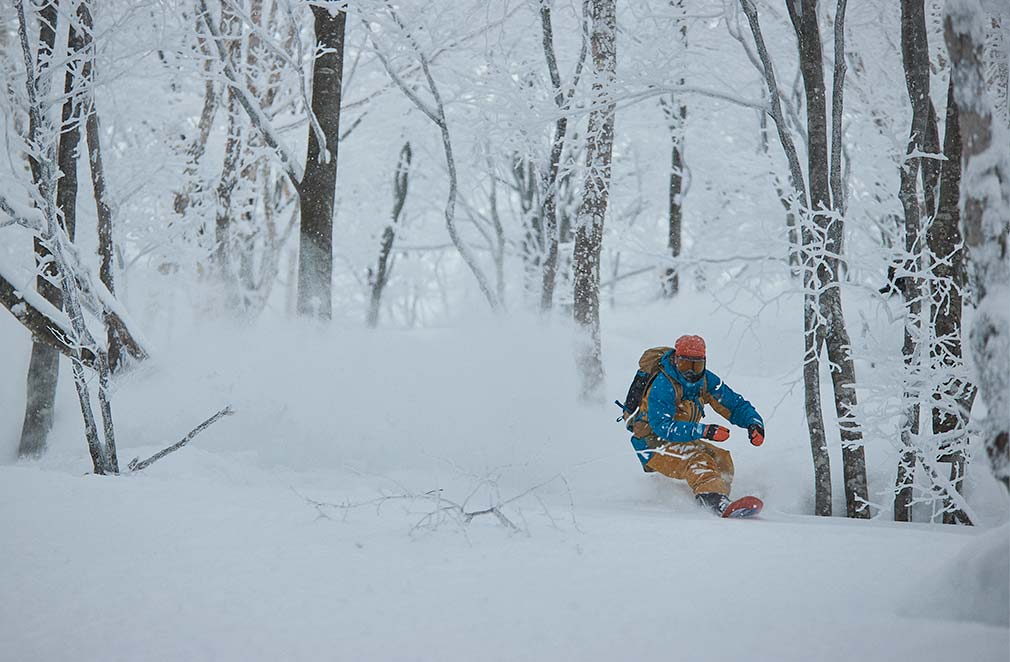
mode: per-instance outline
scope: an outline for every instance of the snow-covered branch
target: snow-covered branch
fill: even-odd
[[[241,80],[230,64],[220,33],[215,26],[205,0],[198,0],[198,9],[204,25],[214,43],[223,73],[228,84],[235,93],[237,99],[249,117],[250,121],[263,138],[264,142],[274,149],[294,187],[299,189],[304,172],[299,162],[276,133],[269,118],[264,114],[257,99]]]

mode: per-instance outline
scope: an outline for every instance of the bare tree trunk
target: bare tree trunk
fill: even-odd
[[[911,521],[911,503],[916,464],[916,449],[921,427],[921,414],[919,400],[921,396],[923,368],[919,342],[923,327],[923,298],[922,275],[926,267],[922,262],[923,248],[920,236],[922,212],[916,182],[921,169],[927,165],[916,153],[925,149],[930,102],[929,93],[929,66],[923,0],[901,0],[901,47],[907,89],[912,109],[912,119],[907,151],[901,168],[899,197],[903,206],[905,221],[906,270],[910,272],[902,280],[902,291],[906,304],[906,318],[903,347],[903,353],[906,373],[905,414],[900,433],[902,448],[897,471],[894,510],[895,521]],[[923,182],[928,178],[922,173]]]
[[[238,285],[232,272],[232,218],[234,214],[232,202],[233,194],[238,183],[240,162],[243,146],[243,139],[234,92],[230,89],[228,93],[227,112],[228,117],[224,159],[217,191],[217,205],[215,213],[213,262],[215,271],[221,284],[225,289],[228,306],[234,311],[238,304],[237,289]]]
[[[895,489],[894,516],[895,521],[911,521],[911,503],[916,463],[915,443],[920,430],[920,413],[918,388],[916,384],[919,365],[918,338],[921,325],[922,296],[919,274],[920,270],[919,259],[910,257],[920,255],[920,209],[917,193],[918,160],[906,158],[901,168],[899,197],[904,210],[905,225],[904,229],[906,254],[909,258],[905,269],[911,273],[900,278],[901,291],[906,303],[906,318],[902,351],[906,373],[904,396],[905,413],[900,432],[903,449],[899,457]],[[914,146],[914,139],[910,136],[908,147],[910,151]]]
[[[830,457],[828,453],[820,390],[820,351],[823,341],[823,329],[820,323],[821,309],[819,294],[822,287],[822,269],[818,252],[813,248],[821,235],[810,227],[810,221],[804,218],[800,225],[799,242],[799,260],[803,276],[804,293],[803,314],[804,340],[804,392],[805,408],[814,472],[815,514],[819,516],[832,515]],[[751,0],[741,0],[741,6],[748,20],[758,53],[769,96],[769,114],[775,123],[778,135],[789,165],[790,181],[799,201],[807,201],[808,197],[797,151],[785,121],[772,61],[764,41],[756,8]]]
[[[98,237],[98,249],[100,260],[99,278],[110,294],[115,294],[113,223],[106,185],[101,150],[99,117],[92,98],[91,107],[86,123],[86,132],[93,189],[97,207]],[[121,367],[124,359],[124,342],[125,328],[116,316],[106,312],[103,316],[107,331],[110,370],[114,373]]]
[[[608,204],[616,108],[609,95],[616,76],[617,57],[616,28],[616,0],[593,0],[591,45],[594,68],[593,95],[596,108],[590,113],[586,153],[586,174],[575,241],[574,318],[580,329],[576,358],[580,381],[581,396],[585,399],[598,399],[604,378],[601,351],[599,304],[600,262],[604,221]]]
[[[55,399],[58,380],[59,353],[50,346],[36,341],[32,347],[26,386],[26,409],[19,446],[19,457],[38,457],[45,452],[48,436],[53,424]],[[38,76],[47,76],[54,51],[58,17],[56,0],[49,0],[40,7],[39,41],[35,61]],[[34,241],[38,274],[35,287],[41,295],[58,309],[62,308],[62,299],[49,252],[38,236]],[[34,185],[41,191],[41,167],[35,158],[29,156]],[[31,116],[29,130],[30,141],[38,140],[40,128]]]
[[[409,173],[412,157],[412,152],[409,141],[402,147],[394,176],[394,203],[390,221],[384,230],[376,267],[374,271],[370,270],[369,279],[371,286],[371,295],[367,321],[367,325],[371,328],[376,328],[378,321],[382,294],[388,281],[390,266],[390,257],[395,236],[396,229],[406,198],[408,189]]]
[[[847,512],[849,518],[867,518],[871,515],[866,507],[868,492],[862,434],[855,416],[858,403],[855,390],[856,378],[839,286],[839,270],[844,222],[840,210],[835,208],[830,192],[830,175],[827,130],[827,111],[823,67],[823,57],[818,21],[817,0],[798,0],[787,4],[798,42],[800,65],[806,98],[808,149],[808,179],[811,219],[824,239],[804,247],[811,260],[803,259],[808,268],[815,268],[822,291],[820,303],[821,313],[826,321],[824,336],[829,361],[841,441]],[[835,40],[843,39],[844,18],[836,23]],[[841,106],[841,88],[835,91],[837,105]],[[839,14],[844,14],[845,0],[839,1]],[[835,85],[841,86],[843,80],[836,76]]]
[[[114,253],[112,212],[107,189],[101,151],[100,126],[99,117],[94,96],[95,64],[96,47],[93,37],[93,17],[87,0],[81,0],[78,12],[83,28],[83,42],[82,51],[86,54],[81,74],[86,88],[84,92],[86,109],[85,127],[93,192],[96,203],[97,221],[98,251],[100,259],[99,278],[110,294],[115,294],[114,273]],[[107,333],[109,369],[114,374],[123,364],[126,338],[132,341],[126,328],[118,316],[107,311],[102,314]]]
[[[978,390],[987,406],[985,443],[994,474],[1010,491],[1010,337],[1010,245],[1010,156],[1006,150],[1007,130],[994,121],[993,105],[987,94],[982,59],[983,12],[977,0],[964,0],[956,4],[948,3],[944,21],[945,37],[951,59],[963,152],[963,176],[961,192],[961,217],[977,299],[977,309],[969,334],[971,350],[975,358]]]
[[[205,85],[204,102],[199,121],[197,135],[190,143],[186,151],[187,163],[183,173],[183,190],[175,192],[173,200],[173,210],[180,216],[185,215],[193,195],[199,188],[199,184],[196,180],[200,161],[204,154],[219,104],[219,97],[216,83],[211,77],[213,53],[202,36],[199,27],[201,19],[198,15],[196,19],[197,39],[206,58],[204,63]]]
[[[541,296],[540,308],[542,313],[548,311],[553,307],[553,297],[557,279],[560,236],[558,220],[558,180],[567,132],[568,119],[566,114],[571,96],[577,84],[587,52],[586,23],[589,19],[588,0],[583,1],[582,32],[583,36],[582,45],[573,80],[567,96],[563,91],[553,40],[550,5],[549,0],[542,0],[540,9],[544,51],[554,94],[555,104],[559,113],[555,126],[548,166],[545,172],[541,195],[543,207],[543,232],[544,242]]]
[[[333,13],[326,7],[312,6],[316,40],[312,82],[312,111],[318,119],[325,144],[320,144],[320,137],[310,121],[307,153],[304,174],[299,186],[301,211],[298,274],[297,310],[300,315],[329,319],[332,315],[332,266],[333,254],[332,237],[334,202],[336,182],[346,12],[342,9]]]
[[[16,0],[15,6],[19,21],[19,31],[26,72],[26,86],[29,102],[30,121],[35,130],[29,138],[30,148],[41,157],[37,160],[38,200],[42,206],[46,222],[41,242],[50,250],[73,334],[70,339],[73,373],[85,426],[85,432],[95,471],[99,474],[118,473],[113,423],[108,395],[109,373],[105,352],[98,348],[84,321],[76,279],[66,256],[69,239],[58,218],[56,202],[56,173],[53,167],[57,160],[53,130],[46,119],[46,101],[50,85],[46,79],[37,77],[29,43],[23,0]],[[88,350],[94,357],[99,376],[99,398],[103,423],[103,436],[99,434],[90,399],[88,381],[84,372],[84,350]]]
[[[679,103],[673,94],[668,101],[660,99],[667,119],[671,137],[671,162],[668,193],[668,240],[667,245],[674,262],[680,257],[682,246],[684,161],[683,148],[686,127],[687,105],[682,99]],[[669,298],[675,297],[679,290],[679,273],[675,265],[665,269],[663,283],[663,294]],[[675,6],[677,13],[678,32],[682,47],[687,50],[687,25],[684,15],[684,0],[676,0]],[[686,81],[682,76],[678,82],[682,87]]]
[[[680,255],[682,247],[683,194],[683,182],[684,166],[683,153],[684,125],[687,115],[687,106],[683,103],[679,103],[671,96],[668,107],[664,102],[664,110],[668,120],[671,136],[671,162],[668,191],[668,227],[667,248],[675,262]],[[675,266],[670,266],[665,271],[663,277],[663,294],[669,298],[675,297],[679,290],[679,272]]]
[[[939,258],[932,267],[936,283],[931,294],[932,317],[935,330],[936,344],[931,350],[933,361],[951,374],[950,380],[942,385],[942,393],[934,393],[934,399],[947,401],[932,409],[933,434],[950,438],[942,445],[943,459],[952,464],[951,483],[960,493],[966,466],[967,426],[970,407],[968,400],[974,392],[972,386],[955,375],[964,369],[962,341],[962,292],[967,286],[959,208],[962,150],[957,104],[951,76],[948,91],[943,152],[946,158],[941,167],[940,185],[936,218],[928,227],[926,240],[931,254]],[[943,523],[969,523],[966,514],[957,508],[949,496],[945,500]]]
[[[511,171],[519,201],[524,231],[521,246],[521,253],[524,269],[524,291],[533,292],[537,289],[542,289],[543,269],[542,264],[546,249],[545,242],[545,220],[544,216],[545,204],[540,201],[542,178],[537,176],[535,161],[527,156],[514,154]]]
[[[434,107],[430,106],[418,96],[412,86],[408,85],[397,73],[376,43],[374,33],[371,38],[376,45],[376,54],[383,66],[394,82],[409,99],[439,128],[449,177],[449,189],[445,209],[446,227],[452,243],[475,278],[479,288],[493,311],[501,310],[503,303],[492,290],[487,278],[481,269],[474,254],[461,237],[456,226],[455,211],[458,189],[458,179],[450,132],[446,116],[444,103],[438,87],[431,72],[429,60],[390,3],[386,2],[387,11],[409,42],[418,59],[433,99]],[[370,30],[370,26],[365,22],[366,29]]]

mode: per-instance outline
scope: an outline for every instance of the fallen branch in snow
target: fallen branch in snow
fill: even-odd
[[[538,490],[555,481],[560,481],[564,484],[572,510],[572,522],[578,529],[574,514],[574,508],[568,483],[563,474],[558,474],[508,499],[500,500],[486,508],[472,510],[468,508],[468,503],[481,488],[489,487],[496,493],[498,488],[494,480],[482,479],[461,503],[443,497],[444,490],[440,488],[417,494],[403,488],[403,492],[398,494],[389,494],[365,501],[357,502],[334,503],[316,500],[293,491],[316,509],[319,519],[332,519],[325,510],[329,508],[342,510],[345,514],[352,509],[367,506],[376,506],[377,510],[384,504],[391,501],[424,501],[432,503],[434,508],[423,516],[410,530],[411,535],[421,529],[435,530],[446,521],[455,521],[463,530],[476,518],[482,516],[492,516],[511,531],[529,533],[525,527],[521,527],[504,511],[505,507],[525,497],[531,496]],[[542,500],[537,499],[551,523],[556,527],[557,522],[550,514]]]
[[[166,448],[147,459],[141,462],[138,457],[131,460],[128,466],[131,472],[138,472],[146,468],[158,460],[188,444],[195,436],[224,416],[232,415],[234,412],[230,406],[227,406],[202,423],[191,431],[180,441]]]

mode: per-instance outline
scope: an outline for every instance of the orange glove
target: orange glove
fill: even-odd
[[[717,425],[705,425],[703,431],[703,438],[719,442],[726,441],[730,435],[730,429]]]
[[[762,445],[764,441],[764,428],[756,423],[748,427],[748,432],[751,444],[756,447]]]

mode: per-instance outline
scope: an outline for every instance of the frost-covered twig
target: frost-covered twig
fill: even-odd
[[[235,93],[236,97],[248,115],[250,121],[260,133],[265,143],[274,149],[282,163],[285,172],[297,190],[300,186],[304,174],[301,166],[277,135],[270,121],[263,112],[256,100],[230,65],[228,56],[221,41],[221,35],[213,24],[206,0],[198,0],[198,6],[204,25],[214,41],[222,69],[228,84]]]
[[[497,498],[489,507],[475,509],[468,507],[469,501],[484,488],[490,487],[497,496],[497,482],[488,478],[478,479],[474,487],[461,502],[446,497],[444,489],[434,489],[418,494],[401,485],[397,485],[399,492],[361,501],[348,501],[338,503],[315,500],[295,492],[316,509],[319,519],[330,519],[326,509],[342,510],[344,514],[353,509],[373,506],[378,510],[385,504],[396,501],[407,502],[425,501],[431,505],[431,510],[423,515],[411,528],[411,534],[422,529],[435,529],[448,519],[454,521],[464,530],[475,518],[486,516],[493,517],[506,528],[516,532],[527,531],[521,527],[504,511],[506,507],[526,497],[535,496],[537,492],[552,483],[559,481],[563,483],[568,494],[572,524],[578,528],[574,512],[574,502],[569,484],[563,474],[558,474],[506,499]],[[546,510],[543,500],[539,500],[540,505]],[[556,526],[554,518],[549,516],[550,521]]]
[[[412,34],[391,5],[386,1],[386,10],[408,42],[418,60],[434,102],[434,106],[427,104],[417,94],[399,75],[391,66],[388,59],[382,53],[370,24],[363,18],[363,24],[368,31],[381,63],[389,75],[403,92],[440,130],[449,176],[449,190],[445,210],[446,225],[450,238],[473,275],[492,310],[501,310],[502,303],[492,291],[488,280],[469,247],[459,235],[455,219],[455,211],[458,183],[455,159],[443,101],[437,85],[431,73],[429,60]]]
[[[135,458],[128,464],[130,471],[135,472],[141,471],[160,459],[186,445],[198,434],[214,423],[222,417],[234,414],[231,406],[227,406],[199,425],[191,431],[180,441],[166,448],[145,460],[139,462],[139,458]]]
[[[38,204],[45,217],[45,226],[42,240],[51,252],[72,334],[66,341],[69,346],[75,385],[84,421],[86,438],[95,471],[99,474],[119,473],[108,394],[109,368],[106,353],[98,347],[85,322],[80,301],[80,291],[67,257],[71,243],[58,219],[55,197],[56,189],[56,144],[57,132],[48,117],[47,99],[51,85],[47,75],[37,75],[29,41],[23,0],[16,0],[15,5],[18,22],[18,29],[26,75],[25,79],[31,128],[28,148],[36,153]],[[94,364],[99,374],[99,396],[104,433],[104,440],[100,437],[90,399],[90,391],[84,369],[84,350],[89,350],[94,356]]]

